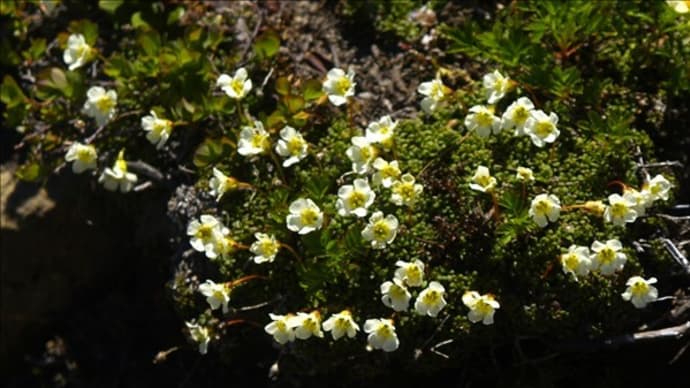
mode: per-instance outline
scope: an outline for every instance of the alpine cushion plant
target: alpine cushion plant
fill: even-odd
[[[430,35],[448,42],[448,52],[437,57],[431,49],[409,88],[418,92],[402,109],[371,109],[366,100],[373,77],[367,68],[356,75],[352,67],[296,71],[278,36],[258,28],[255,45],[243,53],[228,33],[229,16],[219,11],[201,23],[174,20],[164,33],[155,30],[168,21],[138,27],[113,47],[88,34],[63,39],[64,61],[40,77],[30,99],[12,103],[11,109],[27,104],[29,124],[51,123],[51,128],[27,138],[29,161],[45,165],[37,171],[49,171],[70,163],[74,173],[96,170],[74,178],[100,180],[107,190],[134,191],[119,200],[138,201],[137,193],[149,186],[170,194],[169,209],[182,228],[174,240],[180,247],[169,289],[186,323],[188,339],[200,353],[231,359],[249,345],[279,355],[284,373],[312,373],[294,366],[290,360],[309,360],[317,372],[326,374],[349,361],[370,376],[385,373],[386,368],[365,368],[389,362],[435,370],[467,358],[483,360],[487,348],[513,344],[516,333],[555,340],[578,338],[584,325],[593,336],[617,335],[640,321],[635,308],[656,308],[659,291],[667,293],[666,269],[671,262],[664,250],[652,244],[645,253],[635,250],[633,242],[666,225],[661,209],[675,200],[677,181],[666,166],[638,168],[641,158],[654,161],[654,148],[649,136],[663,124],[639,118],[634,86],[637,50],[664,57],[690,59],[679,43],[684,29],[670,7],[664,11],[633,4],[620,5],[643,15],[669,11],[660,21],[658,46],[623,44],[605,36],[629,36],[616,28],[634,28],[628,11],[618,24],[585,34],[589,39],[555,34],[534,15],[553,17],[546,4],[511,4],[496,12],[496,28],[478,29],[479,22],[468,21],[461,33],[442,25]],[[599,63],[620,62],[625,66],[609,77],[579,62],[592,44]],[[682,67],[670,64],[660,82],[670,95],[684,91]],[[447,359],[429,353],[428,337],[449,341]],[[577,17],[589,6],[611,16],[609,5],[564,5]],[[232,283],[249,276],[261,278],[230,298]],[[243,325],[263,327],[256,335],[238,328]]]

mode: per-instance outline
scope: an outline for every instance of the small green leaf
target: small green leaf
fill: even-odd
[[[1,89],[1,93],[0,100],[9,108],[14,107],[26,101],[26,97],[20,87],[13,78],[9,75],[5,75],[2,82]]]
[[[99,8],[111,14],[115,13],[116,10],[123,4],[124,0],[99,0],[98,4]]]
[[[231,154],[234,147],[228,138],[225,137],[221,138],[207,138],[196,150],[193,160],[194,165],[200,168],[206,167],[206,166],[217,163]]]
[[[288,112],[293,114],[299,112],[305,105],[305,101],[302,97],[294,95],[289,95],[284,97],[284,102]]]
[[[130,19],[130,22],[135,29],[141,29],[145,30],[150,29],[150,25],[144,20],[140,11],[133,13]]]
[[[277,54],[280,47],[280,39],[276,32],[269,30],[260,35],[255,41],[253,48],[256,54],[260,60],[270,58]]]
[[[166,24],[167,23],[169,25],[176,24],[184,14],[185,13],[185,9],[183,6],[179,6],[169,13]]]
[[[306,101],[310,101],[315,100],[319,98],[323,95],[323,90],[322,83],[318,80],[314,79],[310,79],[305,82],[302,86],[302,90],[303,96]]]
[[[36,162],[29,162],[17,168],[16,175],[20,179],[26,181],[33,182],[37,180],[42,176],[43,170],[40,164]]]
[[[290,93],[291,86],[289,81],[287,77],[283,76],[277,79],[275,85],[275,89],[277,94],[281,95],[286,95]]]
[[[155,56],[157,55],[161,45],[161,40],[159,34],[154,30],[147,30],[139,35],[138,42],[141,47],[146,54],[150,56]]]

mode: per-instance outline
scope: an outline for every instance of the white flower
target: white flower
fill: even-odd
[[[688,13],[690,10],[690,2],[686,0],[666,0],[666,2],[669,6],[673,8],[675,12],[682,14]]]
[[[373,213],[369,220],[368,224],[362,232],[363,238],[367,241],[371,241],[371,244],[374,249],[384,249],[386,245],[392,243],[396,236],[399,224],[397,218],[393,215],[388,215],[384,218],[382,211],[378,211]]]
[[[331,332],[333,339],[337,340],[347,334],[348,338],[353,338],[360,329],[357,323],[353,319],[352,315],[349,310],[344,310],[339,313],[331,315],[326,321],[324,321],[322,326],[324,331]]]
[[[99,86],[93,86],[87,92],[87,100],[83,107],[83,112],[87,115],[95,119],[98,126],[103,126],[110,120],[113,118],[116,112],[117,98],[117,93],[113,90],[106,91],[105,89]]]
[[[220,201],[224,194],[229,191],[239,188],[241,184],[234,178],[227,176],[221,171],[214,167],[213,170],[213,177],[210,178],[209,183],[210,189],[210,194],[215,197],[216,197],[216,201]]]
[[[309,338],[313,335],[322,339],[324,335],[321,329],[321,318],[319,312],[316,310],[308,314],[303,312],[298,312],[296,316],[291,316],[288,320],[288,326],[295,331],[295,337],[304,340]]]
[[[288,322],[292,316],[290,315],[278,315],[269,313],[269,317],[274,321],[264,327],[265,332],[273,336],[274,340],[280,344],[285,344],[285,343],[294,341],[295,337],[295,333],[293,329],[288,325]]]
[[[473,183],[469,185],[471,189],[482,192],[492,192],[495,187],[497,182],[495,178],[491,176],[488,168],[484,166],[480,165],[477,169],[475,173],[472,178]]]
[[[593,253],[590,257],[592,264],[592,268],[599,271],[602,275],[610,275],[617,271],[622,270],[627,258],[625,254],[621,251],[622,245],[618,239],[611,239],[603,243],[598,241],[594,241],[591,247]]]
[[[404,282],[410,287],[421,287],[424,282],[424,263],[418,259],[416,259],[412,262],[408,262],[400,260],[396,262],[396,266],[399,267],[395,272],[395,278],[399,279]]]
[[[195,323],[185,322],[190,334],[191,339],[198,343],[198,350],[200,354],[204,355],[207,353],[208,345],[211,339],[208,328],[199,325]]]
[[[533,182],[535,179],[533,173],[533,172],[530,168],[522,167],[518,167],[517,169],[516,178],[519,180],[526,182]]]
[[[383,187],[387,188],[391,187],[394,182],[401,176],[401,172],[398,161],[394,160],[390,162],[388,162],[378,156],[374,161],[372,166],[376,171],[372,177],[372,183],[376,186],[382,185]]]
[[[658,291],[655,287],[650,285],[656,283],[657,279],[653,277],[647,280],[639,276],[632,276],[626,283],[627,287],[626,291],[622,294],[622,298],[627,301],[631,301],[636,308],[640,309],[646,307],[647,304],[654,301],[658,298]]]
[[[540,227],[545,227],[549,222],[555,222],[559,217],[561,208],[559,199],[555,195],[545,194],[539,194],[533,199],[528,213]]]
[[[106,168],[99,178],[99,182],[104,184],[105,188],[110,191],[116,191],[118,188],[123,193],[130,191],[139,178],[136,175],[127,171],[127,164],[124,158],[124,150],[120,150],[118,157],[112,168]]]
[[[230,288],[226,283],[221,283],[217,284],[211,280],[205,280],[207,281],[199,286],[199,290],[201,294],[207,297],[206,300],[210,305],[212,310],[215,310],[222,306],[222,311],[224,314],[228,312],[228,307]]]
[[[238,100],[244,98],[252,88],[252,81],[248,77],[246,69],[242,67],[236,70],[235,74],[231,77],[226,74],[221,74],[217,80],[216,86],[222,89],[229,97]]]
[[[327,73],[327,77],[323,84],[323,90],[327,95],[329,100],[333,105],[338,106],[345,104],[350,96],[354,96],[356,83],[354,81],[354,71],[349,68],[347,75],[342,69],[334,68]]]
[[[65,160],[68,162],[73,162],[72,169],[74,173],[80,173],[89,169],[96,169],[97,165],[97,151],[93,145],[86,145],[74,141],[68,150],[65,156]]]
[[[485,325],[489,325],[494,323],[494,316],[495,310],[500,308],[500,304],[495,299],[493,295],[489,294],[481,295],[475,291],[466,291],[462,298],[463,303],[469,308],[468,319],[474,323],[481,321]]]
[[[394,277],[393,282],[387,281],[381,284],[380,289],[382,295],[381,299],[384,305],[393,309],[396,311],[406,311],[408,308],[411,295],[400,279]]]
[[[432,281],[427,288],[420,292],[415,302],[415,309],[418,314],[423,315],[427,315],[435,318],[441,310],[445,307],[447,303],[444,298],[445,288],[439,283],[435,281]]]
[[[370,143],[379,143],[386,147],[390,147],[392,143],[394,132],[399,122],[392,120],[390,116],[387,115],[382,117],[377,121],[370,123],[366,129],[365,136]]]
[[[375,159],[378,153],[378,151],[366,137],[359,136],[355,136],[351,138],[352,145],[346,150],[346,154],[352,162],[352,167],[353,171],[359,174],[364,174],[368,173],[371,167],[371,164]]]
[[[639,217],[645,215],[647,207],[651,206],[653,202],[652,197],[648,190],[639,191],[633,188],[626,188],[624,191],[624,197],[626,197],[630,200],[635,204],[633,207]]]
[[[622,226],[626,223],[631,223],[635,221],[638,215],[634,209],[636,204],[632,198],[628,195],[621,196],[618,194],[611,194],[608,198],[609,203],[604,212],[604,218],[606,222],[611,222],[615,225]]]
[[[423,111],[430,114],[432,112],[436,109],[440,101],[443,100],[446,95],[450,93],[450,89],[443,84],[440,78],[433,79],[435,80],[422,83],[417,87],[417,92],[425,96],[420,104]]]
[[[171,133],[173,126],[172,121],[166,119],[158,118],[155,111],[151,110],[149,116],[144,116],[141,120],[141,124],[144,130],[148,132],[146,138],[159,149],[163,147],[167,141]]]
[[[652,178],[645,186],[644,184],[643,190],[647,190],[653,200],[657,200],[661,199],[666,200],[668,199],[668,192],[673,186],[664,176],[659,174]]]
[[[283,167],[288,167],[299,162],[307,156],[308,144],[300,133],[290,126],[285,126],[280,132],[281,139],[278,142],[275,147],[275,151],[281,156],[286,158],[283,163]]]
[[[558,122],[558,116],[552,112],[548,116],[541,110],[534,110],[530,112],[530,116],[525,123],[524,132],[529,135],[534,145],[538,147],[542,147],[547,143],[553,143],[559,135],[561,133],[556,126]]]
[[[213,258],[217,257],[217,249],[218,241],[225,238],[229,233],[229,229],[222,225],[222,224],[215,216],[205,214],[200,216],[200,221],[196,220],[192,220],[187,227],[187,235],[190,236],[190,244],[194,250],[201,252],[205,252],[208,258]]]
[[[220,231],[220,233],[216,233],[215,239],[213,240],[213,244],[205,251],[206,257],[210,259],[214,259],[218,257],[225,257],[234,251],[237,245],[237,242],[227,235],[229,233],[224,233],[228,230],[226,229]]]
[[[464,121],[464,125],[471,131],[476,132],[477,135],[481,137],[488,137],[491,133],[498,134],[501,130],[501,120],[493,114],[493,110],[481,105],[477,105],[470,108],[470,114],[467,115]]]
[[[68,37],[67,46],[63,54],[63,60],[69,67],[70,72],[84,65],[91,58],[92,49],[86,42],[84,36],[81,34],[73,34]]]
[[[419,196],[423,191],[423,185],[415,183],[415,178],[410,174],[403,174],[399,181],[395,181],[392,185],[391,190],[391,201],[398,206],[413,206]]]
[[[529,98],[525,97],[522,97],[510,104],[502,116],[501,122],[502,128],[508,130],[514,127],[516,136],[525,134],[525,126],[527,121],[535,107]]]
[[[237,145],[239,154],[245,156],[255,155],[264,153],[270,147],[269,136],[268,132],[264,128],[262,122],[258,121],[254,121],[254,127],[244,126],[241,131],[239,140]]]
[[[369,334],[368,337],[368,344],[374,349],[382,349],[386,352],[395,351],[399,346],[399,340],[396,333],[393,321],[389,319],[367,319],[364,325],[364,331]]]
[[[373,204],[375,197],[375,193],[371,190],[366,178],[354,179],[353,185],[345,185],[339,188],[338,193],[338,199],[336,203],[336,208],[339,215],[344,216],[351,215],[353,214],[358,217],[365,217],[368,212],[368,208]]]
[[[251,245],[250,250],[254,255],[253,259],[255,263],[260,264],[266,262],[273,262],[280,248],[280,243],[275,238],[275,236],[262,233],[255,233],[256,241]]]
[[[497,102],[504,97],[506,93],[510,90],[511,82],[509,78],[502,75],[498,70],[494,70],[494,72],[483,75],[483,84],[488,101],[489,104],[493,104]]]
[[[299,234],[307,234],[322,227],[323,219],[323,214],[317,205],[310,199],[299,198],[291,203],[289,207],[290,214],[286,217],[286,221],[288,229]]]
[[[588,247],[583,246],[571,245],[568,250],[568,252],[561,255],[560,260],[564,274],[572,274],[576,281],[578,280],[578,276],[585,276],[591,271],[592,264]]]

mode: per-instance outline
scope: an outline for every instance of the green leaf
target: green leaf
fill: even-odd
[[[278,51],[280,47],[280,39],[276,32],[269,30],[260,35],[255,41],[253,48],[257,56],[261,60],[273,57]]]
[[[197,149],[194,155],[193,162],[198,168],[202,168],[212,164],[218,163],[231,154],[234,147],[229,139],[225,137],[221,138],[207,138]]]
[[[161,45],[161,40],[159,35],[157,31],[153,30],[148,30],[141,33],[137,40],[142,49],[147,55],[151,56],[155,56],[157,55]]]
[[[317,100],[324,94],[322,84],[319,80],[315,79],[310,79],[305,82],[302,86],[302,93],[305,100],[308,101]]]
[[[167,23],[169,25],[176,24],[184,14],[185,13],[185,9],[183,6],[179,6],[169,13],[166,24]]]
[[[46,39],[41,38],[31,40],[31,46],[26,50],[22,54],[25,59],[33,61],[40,59],[46,49],[47,45]]]
[[[98,4],[99,8],[111,14],[115,13],[116,10],[123,4],[124,0],[99,0]]]
[[[39,163],[35,162],[27,162],[27,163],[19,167],[16,172],[16,176],[20,179],[26,181],[33,182],[39,179],[44,173],[43,169]]]
[[[150,29],[150,25],[144,20],[140,11],[133,13],[130,19],[130,22],[135,29],[143,29],[145,30]]]
[[[5,107],[11,108],[23,103],[26,102],[26,97],[21,88],[16,82],[10,75],[5,75],[2,82],[1,87],[1,91],[0,100],[7,106]]]
[[[282,96],[290,93],[291,87],[290,83],[287,77],[283,76],[279,77],[276,81],[275,86],[276,93]]]
[[[284,97],[284,102],[288,112],[293,114],[299,112],[305,105],[305,101],[302,97],[294,95],[289,95]]]

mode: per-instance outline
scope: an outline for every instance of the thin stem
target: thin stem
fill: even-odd
[[[286,249],[300,262],[302,262],[303,261],[301,257],[296,251],[296,250],[289,245],[285,243],[279,242],[280,246]]]

